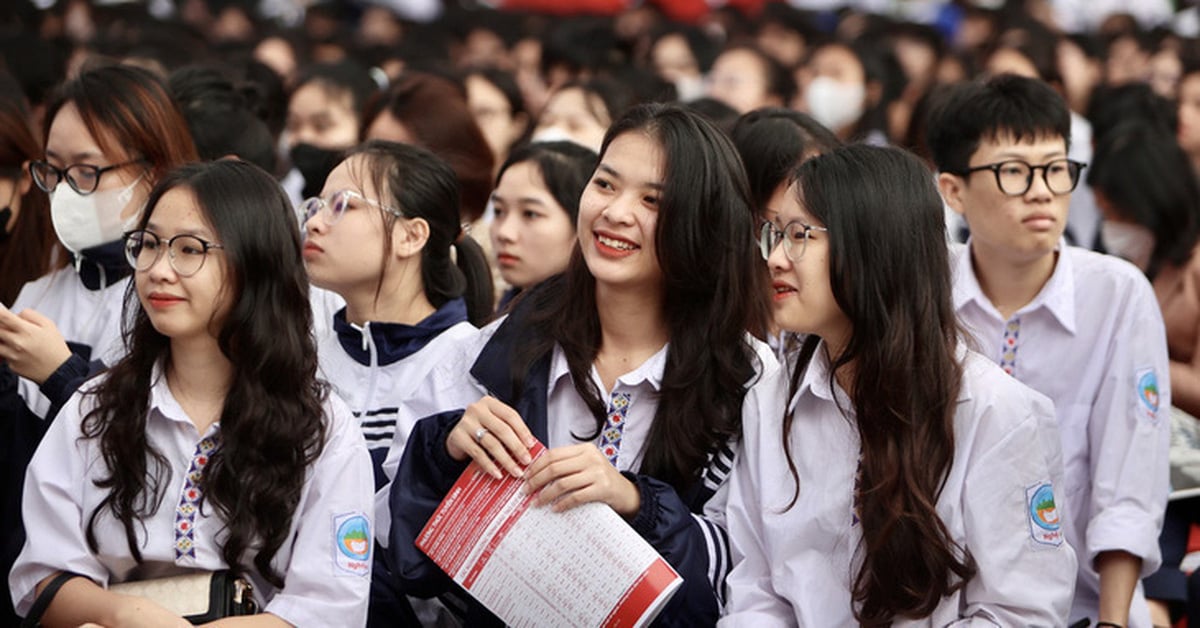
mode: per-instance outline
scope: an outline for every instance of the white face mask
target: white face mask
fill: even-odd
[[[694,101],[705,96],[706,90],[705,82],[703,76],[683,76],[674,81],[677,94],[677,99],[681,102],[686,103]]]
[[[543,142],[566,141],[573,142],[578,144],[579,142],[565,130],[558,126],[555,126],[535,131],[531,138],[531,142]]]
[[[125,231],[135,226],[140,212],[136,212],[126,220],[121,220],[121,214],[133,197],[136,185],[141,181],[141,176],[126,187],[99,191],[83,196],[63,180],[50,195],[52,222],[59,239],[66,248],[76,254],[83,250],[120,239]]]
[[[857,121],[863,115],[865,104],[865,86],[861,84],[846,84],[825,76],[813,78],[805,90],[805,101],[810,114],[814,119],[832,131],[836,131]]]
[[[1138,224],[1105,220],[1101,224],[1101,240],[1106,250],[1111,254],[1127,260],[1136,265],[1144,272],[1148,269],[1153,251],[1156,243],[1153,233],[1145,227]]]

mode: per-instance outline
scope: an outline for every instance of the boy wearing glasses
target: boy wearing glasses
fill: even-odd
[[[1070,116],[1062,98],[1042,81],[1002,74],[987,81],[962,85],[949,92],[929,118],[929,143],[938,171],[938,185],[947,205],[965,218],[972,235],[966,246],[953,250],[955,308],[981,352],[994,358],[1007,373],[1054,400],[1061,431],[1066,486],[1054,486],[1066,539],[1080,558],[1070,621],[1091,620],[1097,626],[1151,626],[1139,579],[1156,571],[1161,559],[1158,542],[1168,490],[1169,378],[1164,326],[1151,287],[1139,270],[1124,261],[1066,245],[1063,239],[1069,199],[1084,165],[1067,159]],[[1031,504],[1029,543],[1045,543],[1045,523],[1034,516],[1037,504]]]

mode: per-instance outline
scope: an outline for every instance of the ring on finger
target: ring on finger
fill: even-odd
[[[481,443],[482,439],[489,433],[488,429],[484,427],[479,427],[474,434],[474,438],[477,443]]]

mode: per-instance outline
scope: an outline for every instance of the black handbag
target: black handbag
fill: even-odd
[[[254,599],[252,585],[245,578],[233,576],[227,569],[213,572],[199,572],[183,575],[122,583],[110,586],[108,590],[115,593],[146,598],[173,612],[177,613],[195,626],[226,617],[256,614],[259,609]],[[62,573],[53,580],[37,598],[28,616],[22,624],[22,628],[33,628],[39,625],[41,617],[63,584],[72,578],[81,576],[71,573]]]

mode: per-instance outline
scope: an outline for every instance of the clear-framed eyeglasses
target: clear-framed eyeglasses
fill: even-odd
[[[1035,166],[1020,160],[1010,160],[968,168],[960,174],[966,176],[979,171],[988,170],[993,172],[997,185],[1003,194],[1010,196],[1022,196],[1031,188],[1035,173],[1041,169],[1043,181],[1050,192],[1057,195],[1069,194],[1077,186],[1082,170],[1087,164],[1068,159],[1056,159],[1041,165]]]
[[[87,164],[73,164],[60,169],[44,160],[30,161],[29,170],[34,182],[38,188],[47,193],[53,192],[59,183],[65,180],[71,188],[83,196],[95,192],[99,184],[101,176],[108,172],[139,163],[145,163],[141,158],[103,167]]]
[[[162,255],[164,249],[168,250],[168,261],[172,269],[181,277],[189,277],[196,274],[202,268],[208,253],[212,249],[224,249],[222,245],[210,242],[191,234],[179,234],[165,241],[150,230],[138,230],[127,233],[125,237],[125,252],[127,261],[136,271],[147,271],[156,264]]]
[[[302,226],[324,209],[326,213],[325,222],[330,225],[336,224],[355,201],[376,207],[399,218],[404,214],[398,209],[383,204],[378,201],[366,198],[361,194],[352,190],[342,190],[335,193],[327,200],[317,197],[311,197],[303,201],[298,208],[299,219]]]
[[[805,224],[799,221],[790,222],[780,229],[770,222],[764,221],[760,229],[758,242],[761,254],[764,260],[768,259],[772,251],[782,242],[784,246],[784,251],[787,258],[793,262],[797,262],[802,259],[807,247],[808,242],[813,232],[828,232],[827,228]]]

